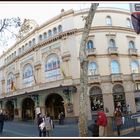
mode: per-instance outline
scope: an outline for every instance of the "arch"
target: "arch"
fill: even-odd
[[[48,95],[45,101],[46,113],[49,113],[51,117],[52,116],[54,119],[58,119],[58,116],[60,112],[65,112],[64,107],[64,101],[62,97],[61,95],[60,97],[60,95],[56,93],[51,93],[53,94]]]
[[[87,49],[91,49],[94,48],[93,41],[91,40],[89,40],[87,44]]]
[[[139,73],[139,67],[138,62],[134,61],[133,61],[131,63],[131,69],[132,73]]]
[[[116,47],[116,44],[114,39],[110,39],[109,42],[109,47]]]
[[[10,100],[6,102],[5,105],[5,110],[7,117],[8,120],[13,120],[14,118],[14,105],[13,101]]]
[[[22,82],[24,86],[29,87],[27,86],[32,86],[32,85],[35,81],[34,80],[33,67],[30,63],[27,63],[23,68]]]
[[[39,36],[39,41],[42,41],[43,39],[41,33]]]
[[[62,25],[59,25],[58,28],[58,32],[62,32]]]
[[[120,73],[120,67],[118,61],[114,60],[112,60],[111,63],[111,72],[112,74],[119,73]]]
[[[91,75],[96,75],[97,73],[97,66],[96,62],[90,62],[88,65],[88,74]]]
[[[26,97],[28,98],[23,99],[22,104],[22,120],[26,120],[24,121],[28,120],[32,120],[35,119],[35,104],[33,100],[33,99],[30,98],[30,97]]]
[[[11,86],[12,82],[15,82],[15,77],[13,73],[11,72],[7,75],[7,79],[6,86],[7,92],[10,92],[11,90]]]
[[[45,32],[43,33],[44,39],[47,39],[47,33]]]
[[[132,41],[129,41],[129,48],[130,48],[134,49],[135,47],[134,41],[130,40]]]
[[[110,16],[107,16],[106,19],[106,24],[110,26],[112,25],[112,20]]]
[[[99,108],[102,109],[104,108],[103,101],[102,91],[100,87],[96,86],[93,86],[90,90],[89,92],[90,98],[91,110],[93,111],[97,111]]]
[[[55,26],[53,29],[53,33],[54,35],[57,34],[57,28]]]
[[[52,35],[52,31],[50,29],[48,32],[48,37],[51,37]]]
[[[121,84],[117,84],[113,86],[113,93],[114,107],[117,108],[115,107],[120,106],[123,113],[124,112],[125,114],[126,110],[126,102],[124,90],[123,86]]]

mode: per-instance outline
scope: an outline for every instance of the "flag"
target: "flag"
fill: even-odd
[[[11,89],[12,91],[16,91],[16,87],[14,81],[12,79],[11,84]]]
[[[66,75],[67,74],[65,74],[63,66],[61,64],[60,68],[62,73],[65,79]]]

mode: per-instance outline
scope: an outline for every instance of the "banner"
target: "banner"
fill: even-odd
[[[134,4],[130,4],[130,8],[131,16],[132,24],[134,29],[137,34],[140,34],[140,3],[136,3]]]

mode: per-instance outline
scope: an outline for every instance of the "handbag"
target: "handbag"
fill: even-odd
[[[45,122],[43,121],[39,126],[39,127],[41,130],[42,131],[43,130],[45,126]]]

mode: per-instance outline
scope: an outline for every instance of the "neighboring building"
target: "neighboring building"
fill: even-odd
[[[50,113],[56,120],[58,117],[58,113],[64,111],[66,118],[78,118],[79,112],[80,77],[80,70],[79,53],[81,38],[85,21],[82,17],[86,16],[88,12],[88,9],[83,11],[75,11],[71,10],[67,11],[63,11],[57,16],[51,19],[39,27],[34,20],[25,20],[21,28],[18,40],[14,46],[13,46],[0,57],[0,108],[6,111],[10,119],[19,119],[26,120],[35,118],[35,108],[40,107],[42,113]],[[140,37],[134,31],[131,24],[131,17],[129,11],[115,8],[98,8],[98,9],[93,20],[86,49],[87,56],[89,60],[88,71],[88,90],[87,94],[88,98],[87,103],[87,113],[89,121],[96,112],[98,106],[99,107],[103,108],[109,116],[112,116],[116,105],[119,104],[122,106],[122,110],[125,111],[125,107],[128,103],[132,112],[140,111],[140,70],[139,66],[140,60]]]

